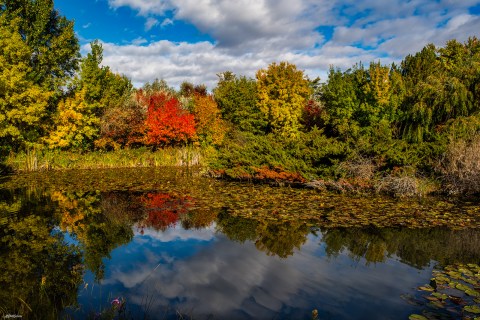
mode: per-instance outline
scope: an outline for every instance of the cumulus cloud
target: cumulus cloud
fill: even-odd
[[[163,78],[172,86],[178,87],[185,80],[196,83],[205,83],[211,90],[217,83],[216,73],[230,70],[238,74],[253,77],[256,70],[266,67],[272,62],[286,60],[295,64],[311,78],[319,76],[324,80],[330,64],[342,68],[347,68],[360,61],[366,64],[373,60],[387,64],[401,60],[405,55],[416,52],[428,43],[443,46],[447,40],[454,38],[464,42],[469,36],[476,35],[480,29],[480,16],[469,13],[469,8],[479,4],[478,0],[455,1],[451,0],[428,1],[424,0],[394,1],[372,0],[363,1],[351,0],[301,0],[297,1],[283,0],[242,0],[234,1],[212,0],[108,0],[112,8],[128,6],[145,18],[145,28],[150,29],[157,25],[164,27],[181,20],[193,25],[201,32],[210,36],[215,41],[194,43],[167,41],[163,40],[140,45],[136,43],[125,45],[105,43],[105,62],[115,70],[130,77],[138,87],[157,78]],[[327,26],[333,34],[322,34],[321,26]]]
[[[398,296],[405,293],[405,288],[417,286],[419,271],[428,280],[431,270],[415,271],[411,268],[391,259],[388,263],[371,266],[365,265],[363,260],[355,262],[348,257],[348,252],[344,252],[335,257],[327,258],[316,237],[310,235],[306,244],[297,252],[286,260],[270,256],[257,250],[252,242],[241,243],[233,242],[218,234],[216,240],[200,247],[196,245],[182,247],[181,254],[176,254],[164,243],[152,249],[148,245],[136,247],[134,254],[136,259],[120,259],[111,261],[105,280],[101,284],[103,292],[113,292],[112,288],[125,292],[122,288],[129,289],[126,297],[129,303],[141,305],[145,302],[145,297],[154,297],[150,312],[154,314],[162,314],[162,309],[166,304],[181,312],[192,313],[199,318],[215,317],[229,319],[255,318],[268,319],[278,317],[279,312],[290,310],[292,318],[299,318],[298,311],[303,310],[310,312],[313,303],[334,318],[349,318],[353,314],[362,314],[365,318],[377,319],[378,307],[388,307],[392,314],[402,314],[407,311]],[[384,277],[393,271],[398,277]]]
[[[113,8],[117,8],[125,6],[130,7],[135,10],[139,12],[140,15],[147,16],[153,14],[158,15],[162,15],[166,10],[170,8],[170,7],[167,1],[157,0],[108,0],[109,5]]]

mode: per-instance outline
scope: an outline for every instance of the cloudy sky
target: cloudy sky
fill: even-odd
[[[90,41],[97,39],[104,44],[104,64],[109,66],[115,71],[127,75],[137,87],[158,78],[166,80],[170,86],[177,87],[184,81],[207,85],[210,90],[217,84],[217,73],[229,70],[241,75],[254,77],[255,71],[277,61],[288,61],[295,64],[311,78],[319,76],[325,81],[326,73],[331,65],[345,69],[360,61],[366,64],[379,60],[384,64],[399,61],[407,54],[416,52],[429,42],[442,47],[447,40],[454,38],[463,42],[470,36],[480,36],[480,0],[255,0],[55,0],[55,6],[66,18],[75,20],[75,28],[82,45],[82,53],[88,52]]]

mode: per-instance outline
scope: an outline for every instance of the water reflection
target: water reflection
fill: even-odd
[[[24,191],[16,194],[0,192],[0,211],[1,215],[0,242],[0,315],[11,314],[21,315],[25,318],[54,319],[66,306],[75,305],[77,299],[77,291],[83,277],[82,254],[78,246],[67,243],[63,233],[58,230],[59,221],[54,213],[54,204],[49,196]]]
[[[263,210],[255,200],[249,209],[252,216],[237,215],[230,202],[217,200],[210,208],[205,205],[197,190],[190,193],[177,190],[142,191],[92,191],[72,190],[60,188],[44,188],[0,189],[0,289],[0,315],[19,314],[26,318],[55,318],[60,315],[81,318],[104,311],[115,296],[125,297],[132,317],[175,318],[178,313],[196,318],[309,318],[313,309],[318,309],[321,319],[359,319],[405,318],[418,307],[408,305],[399,296],[428,281],[434,263],[480,262],[480,232],[475,229],[453,230],[445,228],[418,229],[366,227],[334,228],[324,219],[296,219],[271,210],[271,217],[259,219],[254,210]],[[236,195],[226,189],[224,199]],[[312,208],[310,201],[304,206]]]

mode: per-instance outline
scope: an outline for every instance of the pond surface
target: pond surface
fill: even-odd
[[[474,319],[475,313],[464,311],[465,301],[450,305],[428,295],[430,288],[425,288],[434,274],[447,266],[480,263],[480,212],[478,203],[445,199],[399,200],[388,198],[338,195],[309,190],[220,181],[204,178],[199,170],[165,169],[84,170],[14,176],[0,182],[0,316],[20,315],[25,319],[113,319],[313,319],[408,319],[411,314],[423,315],[428,319]],[[469,294],[471,312],[480,302],[474,294],[480,291],[480,284],[473,274]],[[447,293],[460,296],[462,291]]]

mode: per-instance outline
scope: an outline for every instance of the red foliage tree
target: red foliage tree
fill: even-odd
[[[322,128],[324,124],[324,120],[323,119],[325,111],[323,106],[319,101],[309,100],[305,106],[303,110],[302,119],[301,117],[301,122],[304,127],[309,130],[315,126],[318,128]]]
[[[194,116],[187,111],[181,108],[181,104],[177,98],[165,92],[155,92],[148,98],[148,107],[146,123],[147,133],[147,143],[156,147],[161,147],[169,145],[178,145],[185,144],[195,139],[196,137]]]

